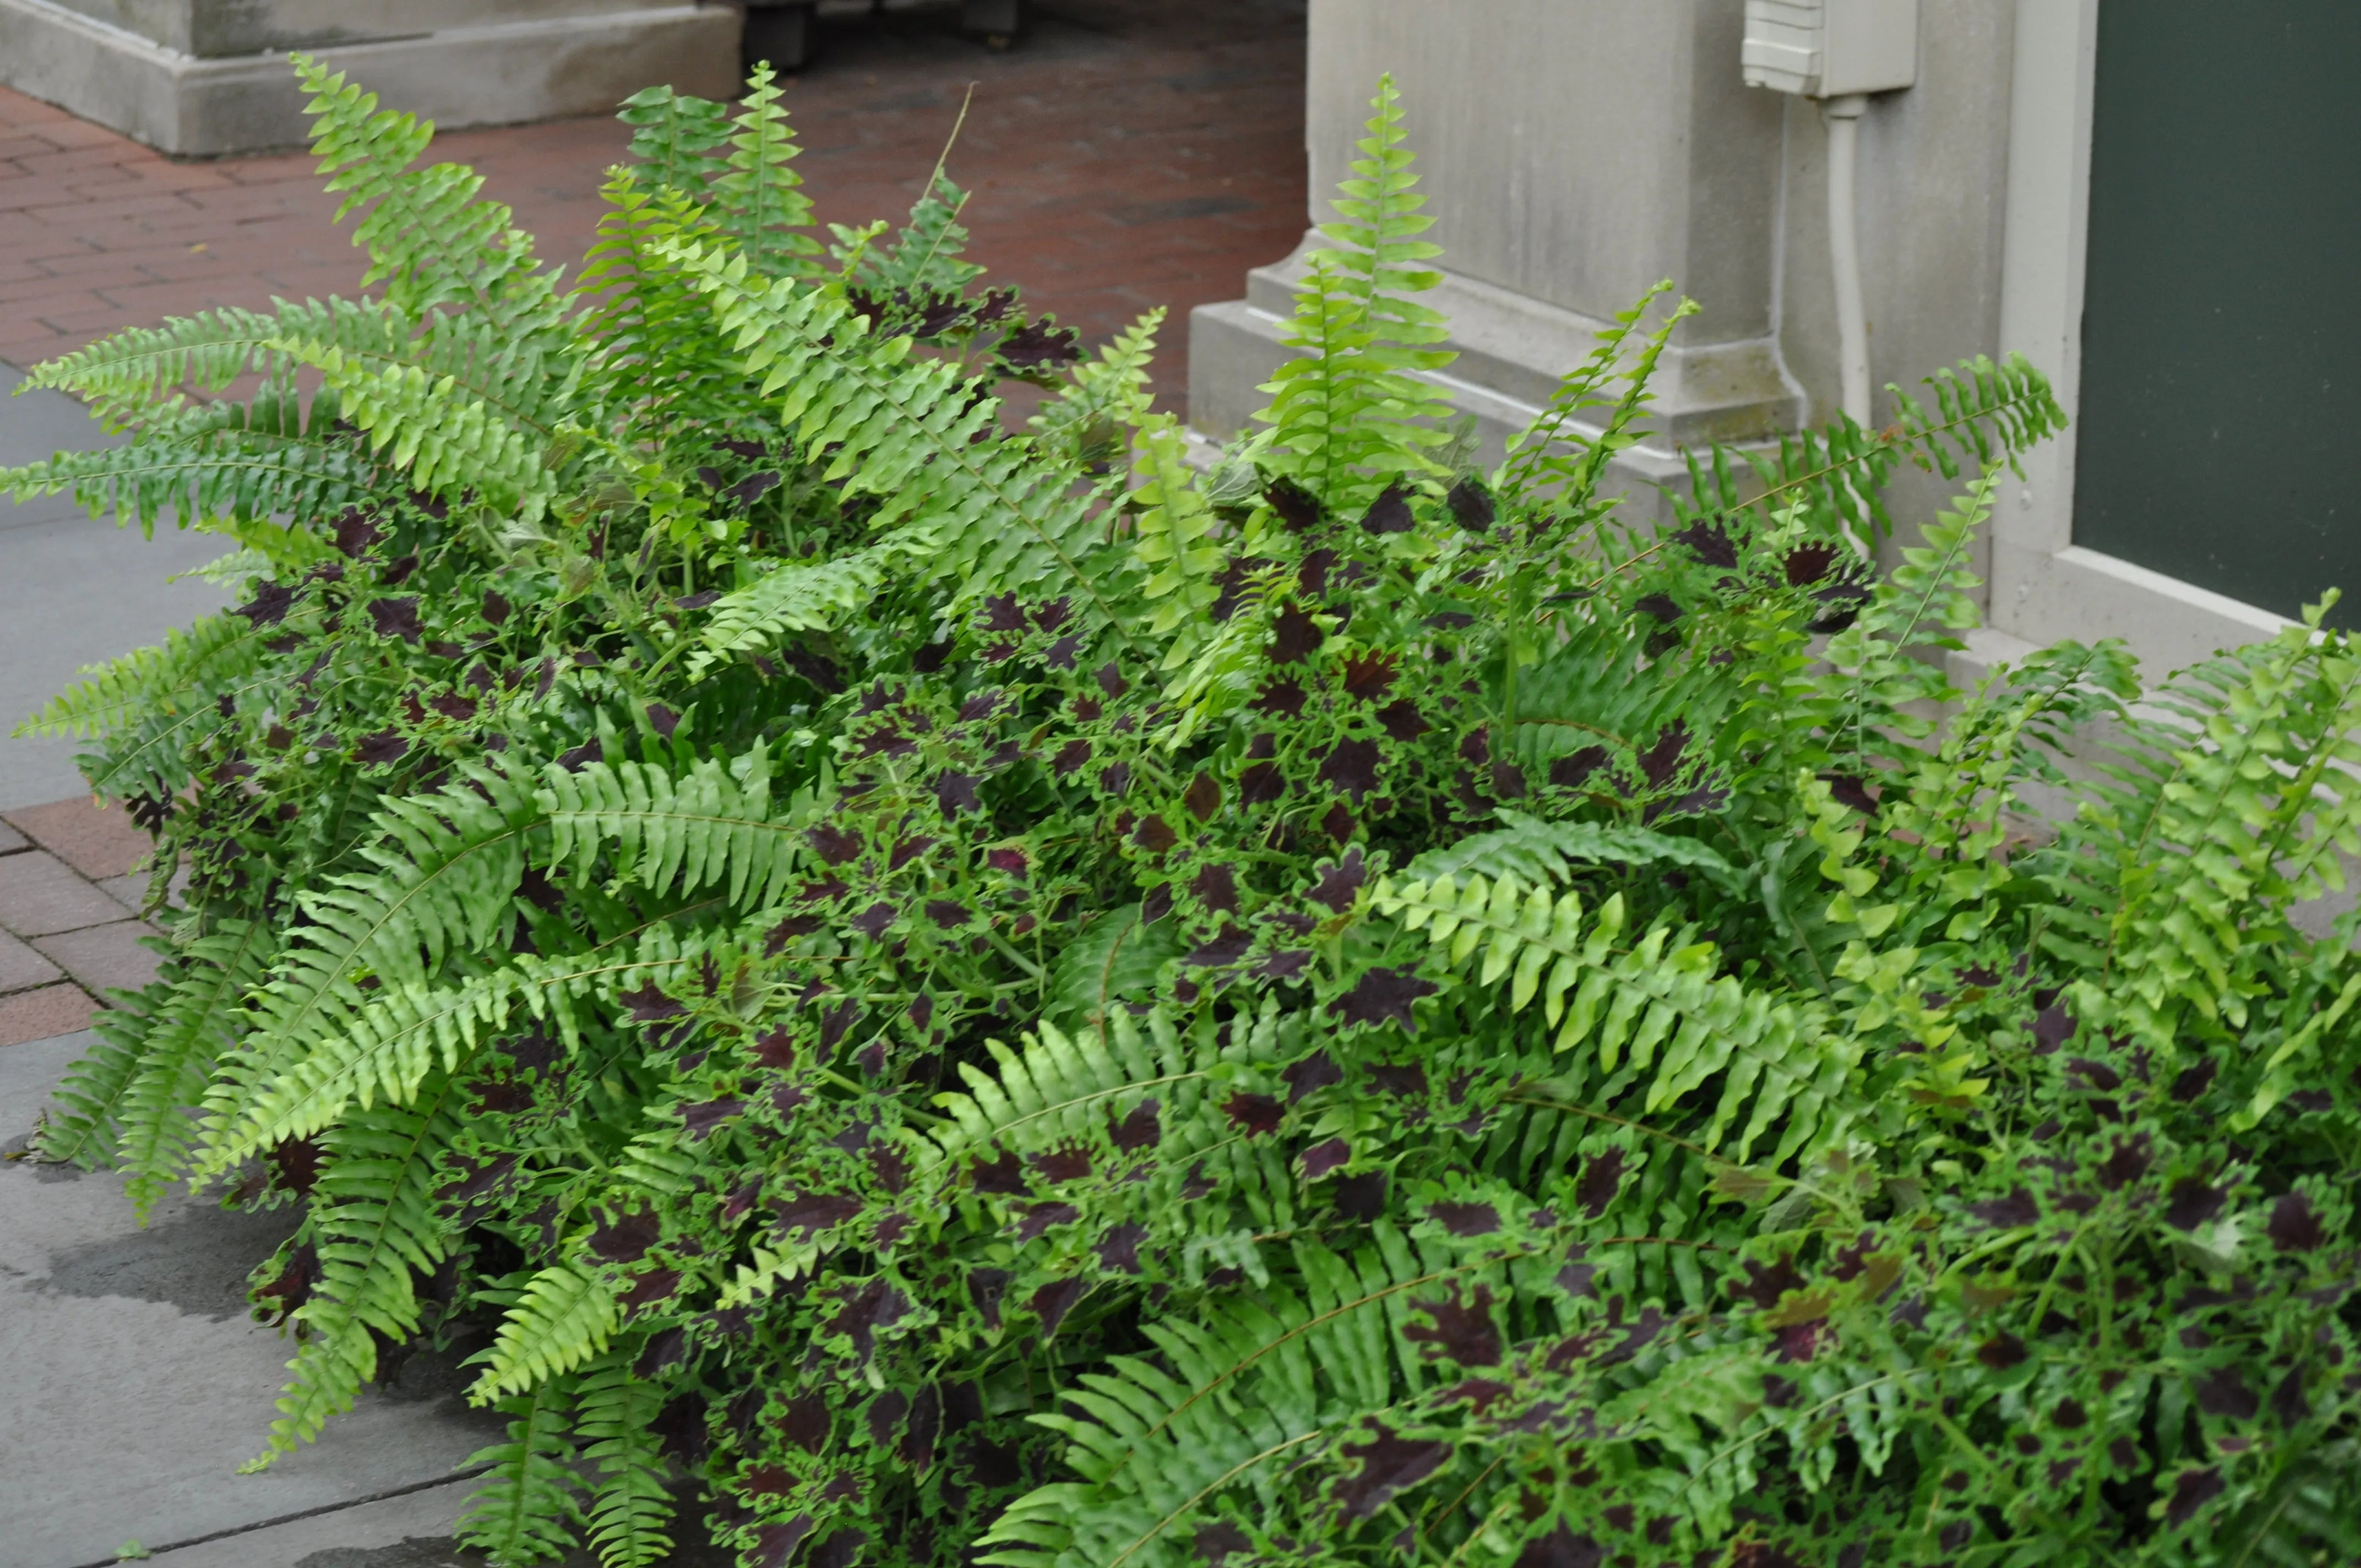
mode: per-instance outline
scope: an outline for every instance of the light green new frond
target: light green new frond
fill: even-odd
[[[163,645],[137,650],[108,663],[84,669],[86,679],[64,690],[16,729],[16,735],[92,737],[117,733],[149,717],[174,717],[194,708],[208,708],[220,687],[250,674],[262,662],[268,631],[248,620],[226,614],[202,618],[186,630],[168,629]]]
[[[868,246],[860,250],[851,276],[871,291],[888,297],[906,291],[913,300],[956,292],[986,269],[962,258],[970,235],[957,221],[970,198],[937,165],[926,188],[890,244]]]
[[[1401,872],[1406,880],[1424,880],[1471,874],[1492,879],[1510,877],[1538,887],[1565,881],[1573,865],[1678,865],[1701,871],[1720,880],[1736,876],[1736,870],[1720,855],[1700,842],[1622,825],[1585,822],[1548,822],[1503,808],[1498,815],[1507,826],[1421,855]]]
[[[88,1054],[75,1060],[54,1091],[35,1135],[35,1146],[42,1158],[95,1171],[112,1165],[118,1146],[123,1100],[143,1068],[143,1037],[151,1025],[152,1013],[169,988],[160,982],[96,1015],[92,1026],[98,1038]]]
[[[466,1468],[488,1464],[491,1467],[456,1529],[463,1545],[483,1552],[500,1568],[531,1564],[563,1556],[575,1546],[574,1525],[582,1518],[573,1467],[576,1449],[568,1435],[569,1392],[560,1384],[545,1384],[527,1394],[500,1401],[496,1409],[508,1417],[507,1441],[471,1454]]]
[[[607,400],[635,411],[643,422],[661,429],[686,411],[713,417],[741,390],[730,370],[727,349],[702,296],[653,250],[663,241],[709,239],[717,231],[704,209],[680,192],[657,185],[644,190],[631,169],[616,170],[602,192],[608,203],[574,294],[588,302],[577,325],[592,348],[588,371]]]
[[[1268,1494],[1291,1456],[1435,1377],[1394,1331],[1412,1290],[1435,1289],[1484,1267],[1421,1257],[1397,1232],[1381,1224],[1370,1243],[1350,1255],[1304,1242],[1293,1247],[1297,1288],[1282,1284],[1219,1304],[1202,1322],[1168,1315],[1146,1329],[1159,1358],[1119,1355],[1065,1391],[1065,1404],[1076,1412],[1034,1418],[1068,1439],[1067,1464],[1082,1480],[1043,1486],[1013,1503],[984,1540],[1004,1549],[985,1561],[1023,1568],[1098,1568],[1110,1563],[1173,1564],[1196,1558],[1188,1523],[1234,1487]]]
[[[1860,1047],[1837,1034],[1820,1009],[1774,1000],[1730,978],[1714,976],[1715,948],[1705,943],[1666,951],[1673,933],[1660,927],[1621,949],[1623,910],[1620,894],[1586,922],[1582,898],[1573,892],[1554,899],[1545,888],[1529,889],[1511,877],[1476,877],[1380,884],[1374,907],[1426,936],[1452,968],[1466,969],[1481,958],[1477,984],[1510,982],[1509,1008],[1520,1014],[1538,999],[1558,1054],[1589,1043],[1598,1069],[1611,1075],[1623,1066],[1646,1084],[1641,1110],[1653,1114],[1719,1078],[1714,1111],[1697,1140],[1716,1150],[1736,1131],[1734,1157],[1745,1161],[1758,1137],[1780,1128],[1773,1165],[1839,1136],[1855,1111],[1849,1092]]]
[[[1192,1058],[1187,1039],[1166,1025],[1144,1035],[1126,1013],[1118,1013],[1119,1021],[1106,1033],[1089,1027],[1070,1035],[1045,1022],[1017,1053],[996,1040],[986,1043],[998,1072],[989,1073],[971,1062],[958,1064],[969,1092],[946,1092],[935,1098],[949,1122],[930,1133],[929,1164],[950,1165],[1003,1142],[1017,1151],[1046,1147],[1122,1118],[1146,1095],[1180,1112],[1197,1101],[1209,1062]]]
[[[250,406],[226,402],[180,408],[144,424],[138,439],[126,445],[70,454],[0,473],[0,487],[16,499],[67,491],[94,518],[111,513],[149,533],[168,512],[184,528],[216,520],[266,521],[278,516],[332,517],[354,506],[374,509],[400,501],[408,494],[400,474],[350,444],[323,444],[316,433],[336,419],[335,397],[316,398],[307,424],[297,399],[267,386]]]
[[[1137,482],[1131,498],[1139,510],[1134,520],[1134,554],[1150,571],[1141,593],[1158,603],[1149,622],[1150,631],[1160,636],[1205,613],[1222,592],[1216,579],[1225,558],[1220,543],[1212,538],[1216,520],[1210,503],[1196,488],[1194,472],[1188,464],[1185,434],[1172,414],[1156,414],[1141,422],[1132,440]]]
[[[880,499],[876,527],[923,523],[938,528],[943,544],[934,572],[965,578],[968,593],[1019,591],[1067,597],[1086,621],[1122,625],[1123,557],[1108,543],[1093,492],[1071,467],[1041,461],[1025,443],[975,440],[994,417],[989,400],[971,403],[956,391],[959,371],[950,362],[913,360],[906,338],[880,343],[867,338],[860,318],[822,289],[752,276],[744,261],[701,246],[666,246],[662,251],[705,291],[744,365],[807,451],[837,450],[824,479]]]
[[[799,153],[779,99],[783,96],[768,62],[759,62],[754,69],[739,109],[720,170],[710,181],[710,208],[715,219],[756,270],[768,277],[808,275],[821,249],[807,231],[812,222],[811,205],[791,164]]]
[[[339,348],[290,341],[282,345],[321,372],[329,387],[339,394],[346,417],[368,436],[370,448],[419,489],[434,493],[473,491],[485,503],[530,523],[544,513],[555,491],[552,474],[543,459],[548,449],[546,434],[522,428],[503,411],[462,390],[456,374],[434,375],[415,364],[373,365]]]
[[[261,921],[225,921],[219,929],[188,945],[179,980],[147,1016],[139,1043],[140,1068],[121,1098],[118,1164],[130,1174],[126,1190],[143,1222],[156,1199],[185,1174],[196,1130],[189,1110],[202,1102],[213,1067],[235,1045],[247,997],[266,970],[277,943]]]
[[[477,1405],[487,1405],[503,1395],[522,1393],[583,1365],[603,1352],[619,1319],[619,1306],[609,1287],[595,1274],[576,1264],[558,1264],[540,1270],[504,1317],[489,1354],[487,1369],[469,1388],[468,1398]]]
[[[483,794],[466,784],[385,806],[359,853],[375,869],[333,879],[303,898],[310,922],[299,927],[255,999],[256,1025],[238,1050],[220,1063],[206,1100],[200,1175],[214,1175],[265,1145],[276,1114],[268,1111],[282,1078],[309,1054],[314,1042],[345,1031],[373,1001],[370,986],[403,988],[424,982],[450,956],[491,950],[511,919],[524,865],[524,839],[541,820],[538,806],[526,789],[503,774],[480,773]]]
[[[577,1381],[577,1434],[584,1458],[598,1465],[598,1478],[588,1512],[588,1536],[604,1568],[657,1568],[669,1555],[674,1542],[665,1530],[675,1510],[666,1486],[667,1466],[653,1425],[665,1399],[662,1387],[633,1376],[627,1360],[611,1356],[584,1370]]]
[[[1085,465],[1116,460],[1123,449],[1126,431],[1137,431],[1150,404],[1148,367],[1166,311],[1158,306],[1119,334],[1093,357],[1079,362],[1069,371],[1067,384],[1027,421],[1046,450],[1060,459]]]
[[[131,328],[36,367],[27,384],[70,391],[90,404],[94,414],[113,425],[137,425],[183,386],[215,394],[250,373],[271,378],[283,375],[291,363],[276,344],[290,335],[338,342],[368,334],[399,342],[412,332],[410,321],[381,302],[333,300],[295,304],[280,300],[271,313],[226,308],[169,320],[159,326]]]
[[[674,92],[670,86],[648,87],[624,100],[616,117],[632,128],[629,154],[642,162],[631,171],[650,190],[668,186],[692,200],[703,202],[708,182],[720,168],[716,153],[730,141],[730,126],[729,104]]]
[[[863,607],[896,572],[930,555],[938,542],[933,532],[923,524],[900,530],[867,548],[815,564],[784,561],[750,586],[732,590],[711,607],[698,649],[686,660],[686,672],[694,678],[729,654],[757,652],[773,646],[787,632],[825,629],[842,616]]]
[[[1393,477],[1433,468],[1421,450],[1449,439],[1439,426],[1450,409],[1415,372],[1439,369],[1455,356],[1433,346],[1448,335],[1442,315],[1408,297],[1437,287],[1441,273],[1413,265],[1440,254],[1439,247],[1418,238],[1434,221],[1422,214],[1398,92],[1390,76],[1381,79],[1352,177],[1340,184],[1334,205],[1341,217],[1321,228],[1336,245],[1315,251],[1282,341],[1306,353],[1281,365],[1265,388],[1273,402],[1257,417],[1277,427],[1274,461],[1335,509],[1349,509],[1375,496]]]
[[[576,773],[554,765],[545,771],[536,802],[549,830],[548,868],[587,877],[605,859],[612,879],[662,893],[675,887],[685,894],[719,883],[735,908],[762,908],[780,902],[795,869],[794,858],[808,817],[802,810],[782,811],[773,798],[766,755],[759,750],[742,760],[742,781],[718,759],[697,762],[677,777],[653,764],[591,762]]]
[[[352,1114],[324,1139],[327,1157],[313,1198],[311,1234],[320,1263],[320,1282],[296,1315],[306,1335],[303,1348],[290,1365],[293,1377],[280,1399],[268,1449],[247,1467],[258,1470],[320,1433],[328,1419],[350,1409],[361,1386],[376,1376],[378,1342],[402,1343],[418,1332],[421,1310],[412,1279],[431,1275],[445,1255],[446,1241],[436,1193],[442,1179],[435,1165],[462,1127],[457,1094],[446,1079],[433,1085],[414,1107],[383,1106]]]
[[[305,111],[313,117],[313,148],[330,192],[345,193],[336,219],[367,209],[355,230],[355,243],[368,248],[372,262],[362,286],[383,282],[389,302],[413,319],[446,304],[473,308],[501,327],[556,325],[555,276],[535,263],[532,237],[514,226],[507,205],[476,199],[484,181],[468,168],[446,163],[412,170],[433,138],[433,125],[410,115],[377,110],[377,98],[302,53],[291,57],[304,90],[313,95]]]
[[[1651,288],[1633,309],[1617,314],[1614,324],[1597,334],[1598,346],[1581,367],[1565,378],[1541,414],[1508,444],[1508,457],[1496,486],[1501,493],[1532,502],[1553,489],[1561,502],[1582,506],[1591,500],[1609,462],[1641,438],[1634,426],[1653,398],[1651,385],[1659,359],[1679,323],[1700,310],[1696,302],[1683,299],[1640,343],[1625,363],[1631,335],[1657,296],[1672,288],[1667,280]],[[1619,378],[1624,389],[1610,397],[1604,389]]]

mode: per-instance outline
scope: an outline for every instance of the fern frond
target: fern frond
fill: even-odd
[[[779,399],[779,417],[811,451],[837,450],[823,478],[880,499],[875,526],[921,522],[939,529],[943,543],[934,572],[964,577],[968,592],[1042,590],[1072,598],[1086,621],[1122,626],[1122,558],[1108,543],[1091,492],[1070,467],[1038,461],[1024,444],[975,440],[994,418],[989,400],[968,403],[954,390],[959,371],[949,363],[912,360],[907,338],[874,343],[841,300],[788,280],[763,283],[743,262],[705,246],[672,244],[659,249],[705,292],[763,398]]]
[[[163,645],[137,650],[105,664],[85,668],[85,679],[62,692],[16,729],[16,735],[93,737],[124,730],[152,716],[176,717],[190,709],[209,709],[222,685],[248,675],[262,663],[268,632],[252,621],[227,615],[204,616],[186,630],[168,629]]]
[[[712,606],[698,648],[686,662],[686,672],[694,679],[727,655],[768,649],[787,632],[826,629],[839,618],[869,603],[879,587],[902,569],[930,555],[939,541],[934,531],[924,524],[896,531],[870,547],[812,565],[791,561],[779,564],[750,586],[731,590]]]
[[[130,1176],[126,1190],[142,1221],[165,1190],[185,1174],[196,1131],[190,1111],[202,1102],[213,1068],[236,1044],[245,1001],[268,967],[277,943],[264,922],[224,919],[218,929],[188,944],[180,975],[169,993],[157,1001],[140,1031],[140,1069],[121,1099],[118,1161]]]
[[[1137,430],[1150,405],[1148,367],[1167,311],[1160,306],[1142,315],[1101,349],[1097,356],[1072,366],[1066,385],[1027,421],[1047,450],[1062,459],[1083,465],[1114,460],[1121,454],[1126,432]]]
[[[498,1409],[509,1418],[507,1441],[471,1454],[467,1466],[490,1465],[489,1473],[456,1527],[461,1543],[482,1552],[497,1565],[529,1564],[563,1556],[576,1545],[574,1526],[582,1517],[571,1465],[576,1451],[568,1431],[569,1397],[562,1384],[544,1384],[529,1393],[499,1402]]]
[[[421,1310],[412,1279],[431,1275],[445,1255],[447,1241],[436,1194],[442,1179],[436,1166],[463,1125],[457,1093],[446,1079],[428,1087],[413,1107],[381,1106],[350,1115],[324,1140],[327,1157],[314,1191],[310,1226],[321,1267],[320,1284],[296,1314],[307,1338],[290,1367],[293,1376],[279,1402],[269,1446],[247,1468],[258,1469],[319,1435],[328,1419],[350,1409],[362,1386],[376,1375],[378,1343],[403,1343],[419,1330]]]
[[[807,232],[812,221],[811,204],[792,165],[800,151],[794,139],[771,65],[757,62],[740,104],[721,167],[709,182],[711,214],[754,269],[768,278],[811,274],[821,247]]]
[[[1212,538],[1215,521],[1211,505],[1196,488],[1195,476],[1187,460],[1186,439],[1175,417],[1159,413],[1140,421],[1133,438],[1133,450],[1139,480],[1132,498],[1139,510],[1134,521],[1135,555],[1150,570],[1141,594],[1159,602],[1149,621],[1149,632],[1160,636],[1203,615],[1221,593],[1216,578],[1224,562],[1223,548]]]
[[[503,1318],[494,1343],[486,1355],[487,1367],[467,1391],[471,1403],[487,1405],[503,1395],[521,1393],[579,1368],[603,1352],[619,1319],[619,1307],[611,1288],[594,1273],[576,1264],[556,1264],[540,1270]]]
[[[665,1529],[675,1510],[665,1486],[667,1468],[653,1426],[665,1398],[662,1387],[634,1376],[627,1362],[609,1357],[585,1369],[577,1381],[576,1431],[583,1458],[596,1464],[600,1475],[588,1510],[587,1535],[603,1568],[657,1568],[669,1555],[674,1542]]]
[[[1629,826],[1587,822],[1548,822],[1503,808],[1499,815],[1506,826],[1422,854],[1402,870],[1404,879],[1420,880],[1472,875],[1496,880],[1506,877],[1529,885],[1544,886],[1565,881],[1574,864],[1673,864],[1695,869],[1723,880],[1734,878],[1738,872],[1720,855],[1700,842]]]
[[[1657,927],[1627,950],[1616,950],[1624,916],[1618,894],[1586,926],[1581,894],[1525,888],[1512,877],[1445,878],[1378,886],[1373,906],[1425,936],[1453,969],[1465,969],[1481,953],[1481,986],[1510,979],[1510,1012],[1521,1013],[1538,997],[1558,1054],[1591,1041],[1599,1068],[1611,1075],[1623,1061],[1647,1080],[1641,1111],[1653,1114],[1719,1077],[1721,1088],[1698,1143],[1715,1150],[1736,1130],[1734,1158],[1745,1161],[1757,1139],[1779,1128],[1773,1165],[1839,1137],[1857,1110],[1850,1092],[1859,1044],[1836,1035],[1819,1009],[1779,1001],[1713,972],[1715,948],[1705,943],[1665,951],[1674,933]]]

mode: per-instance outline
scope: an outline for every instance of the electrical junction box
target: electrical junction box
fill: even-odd
[[[1742,66],[1745,83],[1814,98],[1883,92],[1910,87],[1916,81],[1918,0],[1746,0]]]

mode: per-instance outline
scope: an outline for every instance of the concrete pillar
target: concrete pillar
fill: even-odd
[[[177,155],[211,155],[301,144],[308,135],[302,96],[284,60],[288,49],[307,49],[378,93],[388,106],[423,114],[447,128],[603,112],[638,89],[664,82],[704,96],[730,97],[739,86],[740,9],[695,0],[0,0],[0,82]]]
[[[1781,139],[1778,99],[1742,88],[1738,67],[1742,8],[1732,0],[1312,0],[1307,119],[1314,223],[1329,215],[1325,196],[1346,172],[1377,77],[1390,70],[1400,86],[1447,279],[1429,302],[1450,317],[1457,361],[1447,387],[1495,452],[1593,347],[1594,334],[1665,277],[1706,307],[1681,327],[1662,366],[1655,423],[1662,436],[1631,466],[1655,477],[1677,472],[1674,444],[1759,438],[1796,422],[1804,399],[1782,369],[1774,334]],[[1246,299],[1200,308],[1191,323],[1191,411],[1199,429],[1222,437],[1242,428],[1265,400],[1255,389],[1282,356],[1276,334],[1315,233],[1293,257],[1250,275]]]

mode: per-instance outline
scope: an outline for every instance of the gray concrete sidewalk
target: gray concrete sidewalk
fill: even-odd
[[[194,578],[173,585],[169,578],[226,554],[232,545],[216,536],[163,529],[155,540],[84,515],[68,495],[12,504],[0,497],[0,810],[47,803],[86,789],[72,762],[76,744],[67,740],[12,740],[8,732],[90,666],[160,640],[168,628],[185,624],[227,603],[225,592]],[[36,389],[10,397],[24,378],[20,371],[0,364],[0,467],[47,458],[60,449],[86,450],[114,442],[75,400],[55,392]]]

